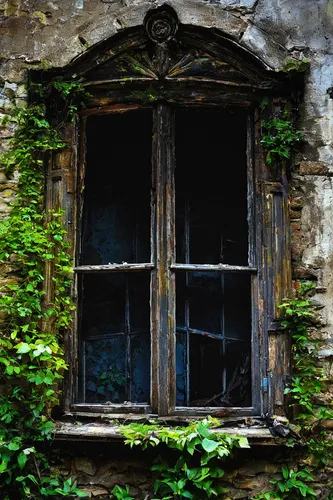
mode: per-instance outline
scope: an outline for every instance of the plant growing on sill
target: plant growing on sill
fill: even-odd
[[[165,447],[175,451],[171,454],[167,453],[163,458],[159,457],[151,470],[158,474],[154,484],[154,493],[159,495],[164,500],[175,498],[187,498],[195,500],[203,498],[219,497],[227,491],[221,484],[221,479],[225,473],[221,465],[223,460],[230,456],[233,448],[249,448],[247,439],[242,436],[233,436],[225,434],[214,433],[210,428],[220,426],[218,419],[208,418],[198,422],[194,422],[186,427],[179,427],[173,428],[155,425],[130,424],[122,427],[121,432],[126,438],[125,443],[131,446],[141,446],[144,451],[148,446],[159,447],[162,452]]]

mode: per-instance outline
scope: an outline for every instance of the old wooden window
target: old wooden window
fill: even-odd
[[[74,331],[67,333],[68,361],[71,367],[66,388],[65,407],[71,411],[132,412],[166,414],[201,414],[221,412],[258,415],[269,410],[282,412],[284,379],[288,371],[288,345],[285,335],[279,330],[278,304],[290,283],[285,164],[269,170],[265,165],[260,145],[260,118],[259,103],[263,95],[271,95],[271,107],[280,84],[249,54],[219,34],[178,24],[175,12],[166,7],[149,12],[144,25],[106,42],[67,69],[84,77],[91,96],[76,126],[69,126],[73,147],[70,155],[59,154],[50,164],[49,205],[56,188],[67,214],[69,234],[72,238],[76,280],[73,294],[78,306]]]

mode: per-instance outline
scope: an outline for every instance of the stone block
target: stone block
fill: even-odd
[[[90,458],[84,457],[86,458],[77,458],[75,462],[75,466],[77,471],[91,476],[94,476],[97,470],[97,467]]]
[[[320,161],[301,161],[300,164],[299,170],[300,174],[305,175],[332,175],[333,173],[328,164],[324,162]]]
[[[261,490],[265,487],[269,485],[269,478],[266,474],[262,473],[257,475],[253,477],[237,477],[233,482],[233,486],[237,488],[253,490],[256,489]]]

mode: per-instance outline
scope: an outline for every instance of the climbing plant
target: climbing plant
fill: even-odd
[[[316,339],[311,333],[316,327],[316,310],[308,295],[312,287],[303,286],[298,297],[287,300],[280,306],[284,315],[283,326],[290,332],[293,342],[294,375],[289,386],[284,391],[292,396],[292,404],[295,408],[294,420],[300,424],[301,434],[306,453],[310,454],[316,466],[326,465],[333,450],[333,443],[328,440],[323,424],[324,420],[333,419],[333,413],[331,407],[318,404],[318,396],[326,391],[327,373],[318,363],[318,347],[321,341]]]
[[[9,177],[18,173],[18,191],[9,216],[0,223],[0,258],[3,274],[0,302],[0,461],[0,487],[4,500],[19,499],[38,499],[46,497],[85,497],[73,481],[52,474],[42,444],[51,439],[54,431],[54,424],[50,416],[50,407],[58,402],[58,386],[66,369],[61,342],[61,332],[70,325],[72,306],[68,292],[71,281],[71,265],[61,211],[46,211],[44,207],[44,155],[65,148],[60,132],[61,127],[54,129],[48,119],[45,105],[40,102],[25,109],[15,109],[10,117],[4,119],[14,121],[16,128],[8,150],[0,156],[0,164]],[[156,475],[155,494],[166,500],[174,497],[196,499],[223,495],[225,491],[220,482],[224,474],[222,461],[230,456],[233,449],[248,447],[247,438],[215,432],[211,428],[220,424],[215,419],[205,419],[185,426],[173,428],[164,426],[131,424],[122,428],[127,443],[131,446],[168,448],[174,451],[157,460],[152,469]],[[289,330],[294,342],[295,375],[286,391],[293,399],[297,421],[300,425],[298,436],[287,440],[289,445],[301,444],[308,456],[313,458],[314,468],[326,464],[333,449],[321,424],[332,415],[328,408],[316,404],[315,397],[325,389],[325,373],[317,365],[317,344],[309,334],[316,314],[309,299],[302,296],[284,301],[281,307],[284,314],[283,326]],[[267,162],[290,157],[293,146],[302,140],[302,134],[295,129],[288,113],[284,111],[281,116],[261,123],[265,132],[262,142],[267,152]],[[296,471],[283,467],[281,480],[272,479],[275,489],[262,498],[288,498],[313,497],[313,492],[306,482],[311,479],[311,472],[304,468]],[[45,101],[51,92],[57,92],[64,102],[63,120],[72,120],[86,95],[79,79],[66,82],[55,79],[41,94]],[[45,261],[53,264],[53,298],[46,303],[44,277]],[[116,498],[130,500],[128,487],[117,487],[112,491]]]
[[[285,394],[290,395],[292,399],[290,404],[294,409],[294,424],[290,425],[291,434],[285,442],[289,446],[294,447],[298,450],[291,468],[285,464],[281,467],[281,478],[275,478],[270,481],[274,488],[254,498],[267,500],[282,499],[295,500],[303,498],[315,498],[316,494],[311,486],[314,471],[319,470],[327,465],[333,453],[333,443],[329,439],[323,424],[325,420],[333,418],[333,413],[331,409],[318,403],[318,396],[325,391],[327,376],[324,369],[318,365],[318,346],[320,342],[311,336],[311,332],[316,328],[316,310],[311,300],[311,294],[315,286],[314,282],[302,282],[297,296],[284,300],[280,307],[284,318],[281,325],[290,333],[293,342],[292,346],[294,370],[294,375],[289,385],[285,390]]]
[[[18,191],[9,216],[0,223],[0,259],[3,275],[1,285],[0,308],[1,329],[0,336],[0,446],[0,488],[3,500],[20,499],[39,499],[47,496],[60,497],[76,497],[85,496],[70,479],[65,480],[51,473],[46,455],[43,451],[42,443],[52,438],[55,425],[50,417],[50,407],[58,402],[58,387],[66,368],[61,343],[61,331],[71,324],[71,305],[68,292],[71,280],[71,265],[61,211],[46,211],[44,207],[44,155],[67,147],[58,130],[53,128],[47,118],[45,105],[39,103],[23,109],[14,109],[10,117],[5,118],[2,125],[11,120],[15,125],[15,132],[9,143],[10,148],[0,156],[0,164],[7,176],[18,175]],[[47,304],[45,300],[44,273],[46,261],[53,262],[53,298]],[[69,113],[73,112],[76,105],[65,92],[66,106],[71,106]],[[70,81],[67,88],[64,81],[59,93],[64,95],[64,90],[73,86]]]

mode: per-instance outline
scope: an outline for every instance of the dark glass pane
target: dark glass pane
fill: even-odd
[[[82,251],[81,264],[102,264],[128,262],[150,262],[150,199],[151,177],[151,142],[152,132],[151,113],[148,109],[128,113],[89,117],[87,121],[87,150],[82,233]]]
[[[102,335],[106,334],[124,332],[125,328],[125,308],[126,274],[114,273],[116,274],[105,274],[101,275],[91,274],[87,274],[82,277],[82,288],[80,306],[81,316],[82,318],[80,327],[81,333],[84,337]]]
[[[188,322],[185,318],[187,313],[186,314],[186,309],[188,310],[187,290],[186,286],[187,274],[188,273],[180,272],[176,274],[176,312],[177,328],[185,328]]]
[[[224,322],[225,336],[238,339],[245,341],[249,341],[249,333],[251,330],[251,278],[249,275],[239,274],[225,274],[223,280],[224,278]]]
[[[193,110],[176,110],[176,257],[178,262],[205,264],[225,263],[239,265],[247,265],[248,261],[247,185],[246,139],[246,114],[241,111],[213,111]]]
[[[177,331],[176,336],[176,406],[186,406],[186,334]]]
[[[246,342],[226,341],[225,349],[226,371],[226,388],[224,393],[220,399],[220,404],[223,406],[251,406],[251,367],[250,344],[250,339],[246,339]]]
[[[128,274],[129,292],[129,314],[130,330],[132,333],[137,332],[150,332],[150,272],[137,272],[139,273]]]
[[[127,393],[126,386],[127,382],[126,375],[126,337],[118,335],[108,339],[92,340],[85,342],[85,380],[86,402],[91,403],[104,403],[109,401],[113,403],[121,403],[127,400]]]
[[[132,380],[131,389],[131,401],[134,403],[146,403],[149,401],[150,383],[150,337],[148,333],[144,334],[131,335],[131,382]]]
[[[189,406],[205,406],[213,396],[221,392],[223,388],[223,345],[222,341],[199,335],[191,334],[189,340],[190,344],[190,399]],[[223,406],[213,401],[207,406]]]
[[[188,207],[188,203],[184,196],[182,197],[179,195],[177,190],[176,195],[176,261],[182,263],[189,262],[189,240]],[[178,181],[178,174],[176,178]]]
[[[83,399],[85,394],[85,401],[91,403],[104,402],[121,403],[125,401],[136,403],[148,402],[150,389],[150,319],[149,308],[150,286],[150,272],[138,273],[87,274],[80,278],[81,290],[80,311],[80,342],[83,357],[80,376],[80,385]]]
[[[189,222],[190,244],[190,261],[193,263],[209,263],[213,264],[223,261],[222,248],[223,248],[222,233],[222,213],[220,199],[207,198],[209,199],[199,199],[189,200]]]
[[[176,369],[177,391],[176,404],[180,406],[251,406],[251,371],[250,367],[251,351],[251,276],[247,274],[230,274],[199,272],[176,272],[176,322],[177,326]],[[187,363],[187,351],[189,357]]]
[[[221,335],[223,326],[222,319],[223,303],[222,292],[223,278],[221,274],[217,273],[202,273],[196,272],[194,273],[188,273],[188,278],[187,295],[189,302],[189,327],[195,329]]]

